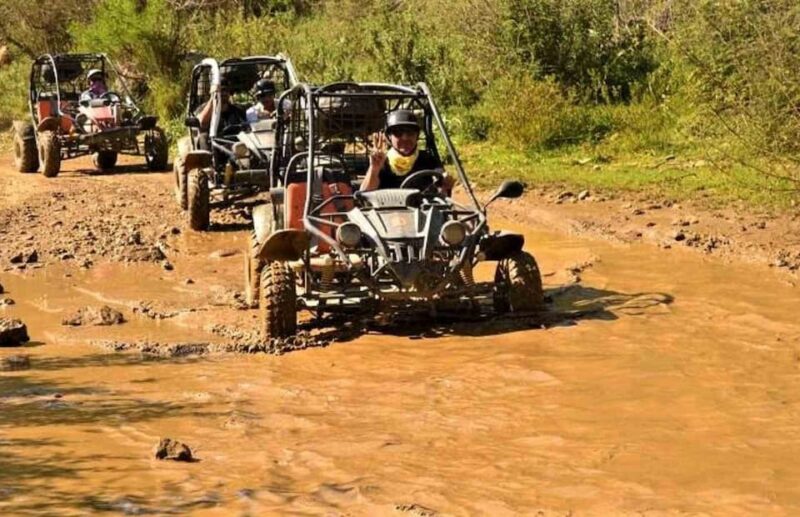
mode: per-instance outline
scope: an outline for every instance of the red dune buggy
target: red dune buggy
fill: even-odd
[[[103,172],[116,166],[118,154],[143,155],[149,170],[163,170],[167,168],[168,148],[164,133],[157,125],[157,117],[144,115],[136,104],[116,68],[104,54],[70,54],[54,55],[46,54],[36,58],[31,67],[29,92],[30,122],[14,121],[14,150],[16,167],[21,172],[35,172],[38,168],[46,178],[59,174],[61,161],[92,153],[94,165]],[[88,78],[104,80],[104,88],[89,92]]]

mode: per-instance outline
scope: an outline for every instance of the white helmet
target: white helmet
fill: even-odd
[[[87,81],[92,80],[90,79],[94,76],[99,75],[104,78],[104,74],[102,70],[94,68],[89,70],[86,76]]]

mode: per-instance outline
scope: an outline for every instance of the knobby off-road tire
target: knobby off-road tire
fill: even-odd
[[[163,171],[167,170],[168,160],[168,143],[165,134],[160,128],[156,128],[149,134],[145,136],[144,146],[146,165],[150,171]]]
[[[99,171],[104,172],[108,171],[114,168],[117,162],[118,156],[117,152],[113,151],[104,150],[96,152],[92,156],[92,160],[93,164]]]
[[[175,179],[175,193],[176,199],[181,209],[186,210],[188,206],[187,183],[187,173],[184,167],[184,159],[180,154],[174,159],[173,166],[173,171]]]
[[[38,147],[39,169],[45,177],[53,177],[57,176],[60,170],[60,164],[61,160],[60,151],[60,145],[57,133],[51,130],[39,132],[37,140]]]
[[[527,252],[521,251],[509,257],[498,262],[495,277],[494,307],[496,312],[500,313],[533,311],[541,309],[544,304],[544,297],[541,274],[535,259]]]
[[[255,231],[252,231],[247,243],[244,256],[245,256],[244,272],[245,276],[245,297],[247,305],[252,308],[258,307],[259,301],[260,275],[264,267],[264,261],[256,256],[256,252],[259,246],[256,236]]]
[[[272,339],[289,337],[296,333],[297,316],[296,311],[296,293],[293,271],[283,262],[272,261],[264,265],[260,277],[260,302],[262,325],[262,339],[266,344]]]
[[[187,210],[189,227],[193,230],[198,231],[207,231],[210,223],[210,194],[207,176],[205,171],[201,169],[192,169],[189,173],[187,179]]]
[[[14,139],[13,143],[15,168],[20,172],[27,173],[38,171],[39,161],[33,127],[31,123],[18,122],[14,124]]]

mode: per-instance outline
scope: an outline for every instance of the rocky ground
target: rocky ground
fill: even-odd
[[[795,283],[800,265],[800,209],[777,214],[738,205],[721,208],[711,208],[705,196],[693,201],[686,201],[627,193],[611,193],[569,190],[556,186],[531,188],[521,201],[498,201],[497,212],[513,220],[522,222],[532,219],[547,221],[556,228],[578,235],[591,235],[625,243],[644,243],[656,246],[665,251],[683,249],[726,260],[752,263],[786,273],[786,282]]]

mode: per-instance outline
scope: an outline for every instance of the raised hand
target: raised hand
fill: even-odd
[[[386,135],[382,132],[377,132],[372,135],[372,149],[370,155],[370,168],[377,171],[383,168],[386,160],[387,144]]]

